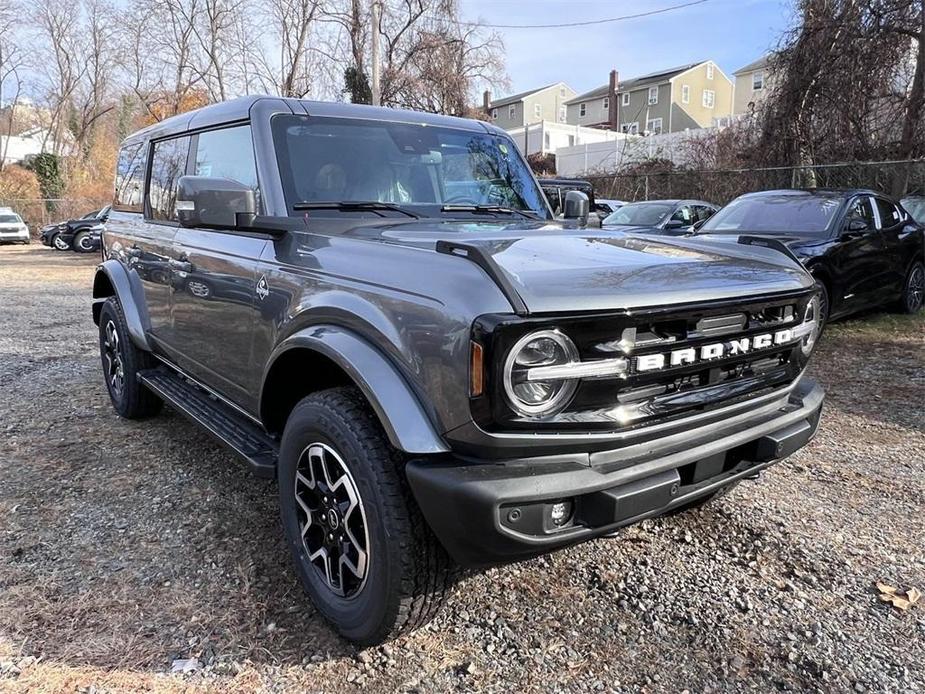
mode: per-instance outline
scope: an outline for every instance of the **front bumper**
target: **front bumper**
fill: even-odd
[[[456,458],[448,461],[414,460],[408,463],[407,474],[412,491],[430,527],[456,561],[465,566],[480,567],[522,560],[609,533],[617,528],[676,509],[784,459],[809,442],[817,430],[824,395],[820,386],[804,378],[792,391],[773,417],[760,417],[753,425],[721,431],[717,436],[680,449],[664,450],[651,440],[642,451],[626,449],[598,457],[597,464],[583,465],[574,456],[560,455],[510,461],[490,461]],[[568,521],[557,527],[551,519],[552,504],[567,501],[571,509]]]
[[[7,242],[18,242],[27,241],[31,238],[28,230],[0,230],[0,243]]]

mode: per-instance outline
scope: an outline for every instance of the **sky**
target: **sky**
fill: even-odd
[[[507,71],[511,81],[510,88],[498,90],[493,96],[498,97],[563,80],[580,94],[607,83],[610,69],[618,69],[621,80],[681,65],[712,58],[731,79],[734,71],[758,58],[776,45],[780,36],[791,25],[792,5],[791,0],[707,0],[700,4],[652,16],[590,26],[548,29],[498,29],[505,43]],[[644,12],[681,4],[686,0],[471,0],[459,0],[465,20],[481,19],[488,24],[545,24],[594,20]]]

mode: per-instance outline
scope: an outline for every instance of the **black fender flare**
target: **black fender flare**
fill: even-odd
[[[282,341],[273,351],[263,374],[259,407],[259,412],[264,413],[265,386],[274,364],[281,355],[293,349],[310,349],[338,364],[365,396],[382,424],[391,444],[400,450],[410,454],[435,454],[446,453],[450,450],[436,429],[416,394],[396,366],[382,352],[356,333],[340,326],[324,324],[308,327],[294,333]]]
[[[106,299],[114,295],[120,302],[132,342],[141,350],[152,351],[146,334],[150,324],[144,299],[144,292],[137,274],[126,269],[123,264],[116,260],[111,259],[103,262],[97,268],[93,285],[93,315],[94,323],[99,325],[100,312]]]

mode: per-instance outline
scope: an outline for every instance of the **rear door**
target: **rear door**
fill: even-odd
[[[243,408],[252,408],[260,371],[250,363],[257,308],[260,295],[256,273],[258,261],[267,242],[266,238],[237,232],[200,228],[180,228],[176,236],[173,287],[172,321],[174,326],[174,342],[179,365],[199,380],[217,390]],[[259,191],[250,125],[245,124],[200,132],[192,138],[190,171],[192,175],[232,179]]]
[[[878,196],[875,200],[879,219],[880,232],[885,253],[884,274],[884,301],[888,301],[901,293],[905,282],[907,269],[915,253],[919,248],[916,233],[916,224],[905,216],[901,209],[891,201]]]
[[[141,287],[149,323],[148,335],[155,350],[164,352],[170,328],[171,274],[169,262],[176,226],[149,214],[151,193],[155,195],[157,204],[166,203],[177,178],[178,169],[185,167],[188,138],[180,138],[167,145],[155,145],[156,156],[152,156],[152,146],[147,142],[130,143],[122,147],[117,166],[116,188],[113,207],[109,215],[106,230],[105,256],[121,261]],[[146,176],[149,160],[151,173],[154,183],[146,188]]]

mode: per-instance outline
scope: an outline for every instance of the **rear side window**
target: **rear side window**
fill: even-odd
[[[881,222],[881,228],[886,229],[890,228],[898,224],[903,220],[898,209],[893,203],[881,198],[876,198],[876,202]]]
[[[115,189],[112,208],[118,210],[130,212],[142,212],[143,190],[147,149],[142,142],[123,146],[120,151],[117,166]]]
[[[257,190],[258,186],[256,165],[250,126],[246,125],[204,132],[198,134],[194,171],[194,175],[230,179]]]
[[[186,171],[190,140],[188,136],[159,141],[154,144],[148,193],[151,219],[165,221],[177,221],[176,208],[176,200],[178,180]]]

